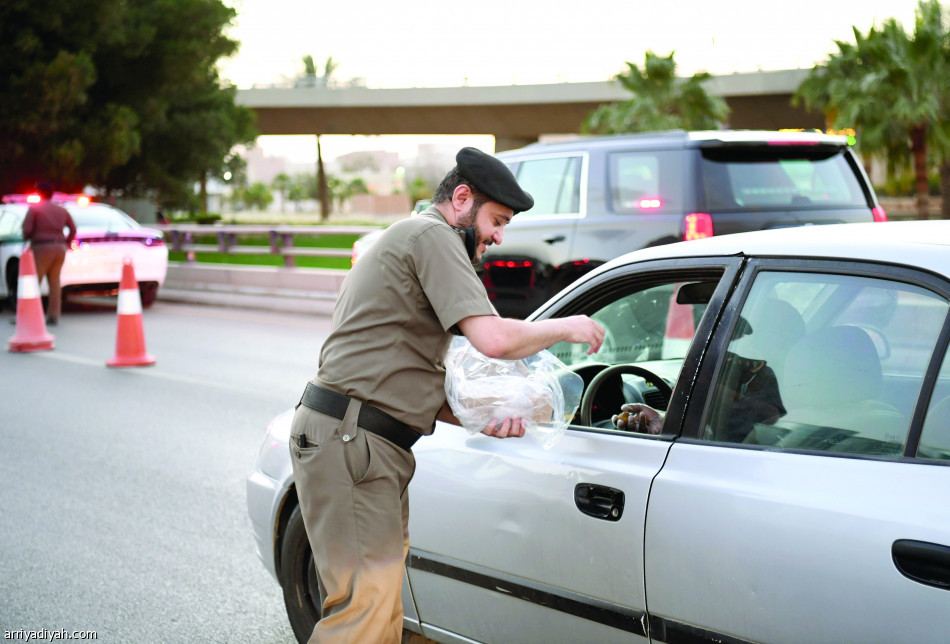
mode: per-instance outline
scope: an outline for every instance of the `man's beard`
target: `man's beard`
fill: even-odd
[[[475,232],[476,246],[475,255],[472,259],[473,265],[479,266],[481,255],[476,248],[483,243],[490,246],[490,241],[484,241],[482,233],[477,223],[477,216],[481,203],[477,206],[473,206],[465,213],[458,217],[456,223],[458,228],[466,229],[471,227]]]

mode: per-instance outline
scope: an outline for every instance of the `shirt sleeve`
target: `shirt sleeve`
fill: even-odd
[[[73,219],[67,210],[66,213],[66,225],[69,231],[66,241],[67,246],[70,246],[72,242],[75,238],[77,230]]]
[[[410,251],[417,278],[444,330],[448,331],[464,318],[479,315],[497,315],[483,284],[476,273],[465,251],[464,244],[458,235],[447,225],[435,225],[427,228],[418,235]]]

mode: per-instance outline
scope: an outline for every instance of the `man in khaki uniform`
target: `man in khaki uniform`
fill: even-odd
[[[37,190],[40,194],[41,203],[29,206],[22,225],[23,239],[29,242],[33,252],[38,283],[46,277],[48,284],[48,304],[46,324],[53,326],[57,325],[61,310],[61,291],[60,276],[67,250],[76,235],[76,227],[70,214],[65,208],[52,202],[54,192],[52,184],[41,180],[37,185]],[[68,234],[64,234],[64,230],[68,230]]]
[[[473,266],[488,245],[502,242],[504,227],[517,212],[532,208],[533,201],[501,161],[473,148],[463,148],[456,157],[457,166],[444,177],[427,211],[391,225],[354,266],[343,283],[333,316],[331,333],[322,347],[317,375],[307,386],[292,422],[290,449],[296,487],[320,582],[322,614],[310,642],[399,643],[402,630],[401,586],[408,546],[408,485],[416,467],[411,448],[417,439],[433,432],[436,418],[458,424],[446,402],[444,360],[453,333],[463,333],[481,353],[494,358],[521,359],[561,341],[590,344],[590,353],[599,349],[605,331],[585,315],[534,322],[499,318]],[[523,436],[521,418],[487,426],[483,433],[499,438]]]

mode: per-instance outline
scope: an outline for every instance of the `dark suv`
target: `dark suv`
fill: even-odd
[[[578,138],[565,142],[536,144],[495,155],[510,167],[521,185],[535,198],[535,207],[516,216],[505,229],[503,245],[490,248],[484,256],[482,278],[499,312],[504,316],[525,317],[554,294],[596,266],[632,250],[677,241],[752,230],[816,224],[886,221],[886,216],[858,160],[843,136],[796,132],[734,131],[685,132],[672,131],[632,135]]]

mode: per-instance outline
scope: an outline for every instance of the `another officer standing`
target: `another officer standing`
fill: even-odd
[[[521,359],[561,341],[589,344],[591,354],[600,348],[605,331],[586,315],[532,322],[499,317],[472,265],[490,244],[502,244],[503,230],[516,213],[532,208],[533,201],[501,161],[474,148],[463,148],[456,156],[457,166],[446,175],[435,193],[432,206],[421,214],[395,223],[364,253],[343,282],[332,320],[332,330],[322,348],[317,375],[307,386],[292,422],[290,450],[295,482],[320,584],[323,612],[310,642],[399,643],[402,630],[401,586],[408,547],[408,485],[416,467],[411,447],[422,436],[433,433],[436,419],[459,424],[446,403],[444,360],[453,333],[462,333],[486,357]],[[482,433],[498,438],[523,436],[522,419],[510,418],[486,428]]]
[[[52,202],[54,192],[52,184],[41,180],[37,185],[37,191],[40,195],[41,203],[30,206],[22,224],[23,238],[28,241],[33,252],[36,267],[37,279],[40,284],[45,276],[48,282],[48,307],[46,321],[47,325],[57,325],[61,310],[61,294],[60,275],[67,249],[75,237],[76,229],[73,219],[67,210],[61,206]],[[68,234],[64,234],[64,229],[68,229]]]

